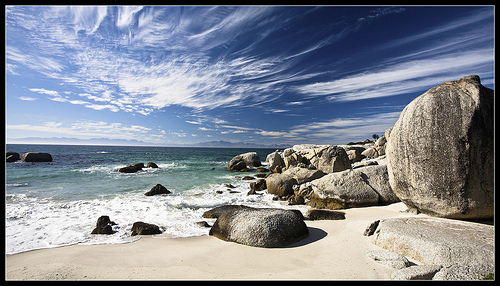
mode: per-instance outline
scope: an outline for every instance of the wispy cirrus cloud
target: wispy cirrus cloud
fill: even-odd
[[[309,96],[326,96],[333,101],[351,101],[370,98],[390,96],[417,91],[429,88],[442,82],[452,80],[463,76],[464,71],[470,70],[490,64],[492,60],[492,51],[487,49],[472,52],[460,53],[449,56],[424,60],[415,60],[389,66],[376,71],[358,74],[333,81],[309,84],[298,87],[298,91]]]

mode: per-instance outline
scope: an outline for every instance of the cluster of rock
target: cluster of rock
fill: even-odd
[[[447,219],[492,219],[494,211],[493,116],[493,90],[482,86],[478,76],[474,75],[438,85],[415,99],[402,112],[396,124],[372,145],[296,145],[291,148],[269,154],[266,159],[270,172],[264,181],[251,187],[260,190],[267,188],[267,192],[292,204],[304,204],[323,209],[334,209],[389,204],[400,201],[404,202],[412,212],[437,217],[412,221],[407,219],[391,219],[372,224],[366,234],[376,234],[374,243],[397,253],[391,254],[371,253],[374,258],[402,268],[394,274],[393,279],[475,279],[494,271],[494,232],[492,226]],[[411,257],[423,265],[410,265],[400,255]],[[242,166],[246,163],[242,155],[233,160]],[[435,228],[441,232],[426,235],[427,228]],[[394,229],[404,229],[394,236]],[[245,216],[239,216],[237,220],[245,220]],[[229,217],[224,221],[232,221]]]
[[[20,154],[16,152],[15,152],[10,151],[6,152],[6,163],[19,161],[26,162],[52,162],[52,157],[49,153],[41,152],[29,152],[25,153],[21,156]]]
[[[119,168],[118,171],[122,173],[134,173],[140,171],[145,167],[144,163],[135,163],[133,164],[129,164],[124,167]],[[158,168],[157,164],[153,162],[148,162],[146,166],[148,168]]]
[[[267,156],[268,166],[273,173],[266,178],[266,182],[268,193],[274,194],[280,198],[288,200],[290,204],[305,204],[316,208],[339,209],[354,207],[391,204],[399,201],[398,197],[393,193],[389,184],[385,156],[379,154],[385,154],[385,134],[373,144],[357,145],[313,145],[309,144],[297,145],[283,151],[275,151]]]
[[[134,223],[131,229],[131,236],[140,235],[146,235],[161,234],[162,232],[157,225],[141,222],[140,221]],[[102,216],[98,218],[95,229],[90,234],[112,234],[116,232],[111,227],[118,224],[110,220],[109,216]]]

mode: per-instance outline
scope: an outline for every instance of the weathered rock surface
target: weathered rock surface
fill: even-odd
[[[308,229],[302,218],[294,211],[282,209],[264,208],[260,209],[247,207],[226,212],[220,215],[210,230],[209,234],[226,241],[230,241],[246,245],[258,247],[282,247],[306,238],[309,234]]]
[[[407,218],[393,218],[381,220],[375,233],[373,243],[385,249],[396,252],[400,254],[425,264],[431,264],[447,266],[454,264],[472,265],[479,264],[490,264],[494,265],[494,227],[490,225],[441,218],[423,217],[411,217]]]
[[[131,234],[132,236],[139,235],[146,235],[161,234],[162,232],[157,225],[141,222],[135,222],[132,227],[131,229],[132,233]]]
[[[431,280],[437,272],[441,269],[441,265],[415,265],[409,267],[400,269],[392,274],[391,277],[394,280]]]
[[[99,217],[96,224],[96,228],[90,233],[92,234],[113,234],[112,225],[116,225],[116,223],[110,220],[109,216],[103,216]]]
[[[171,193],[167,188],[160,184],[155,185],[150,191],[147,192],[143,195],[150,196],[164,194],[169,194]]]
[[[390,133],[390,138],[386,145],[387,162],[390,184],[395,193],[407,206],[415,208],[421,212],[433,216],[464,219],[479,218],[492,218],[494,206],[493,129],[493,97],[494,91],[481,85],[479,77],[474,75],[464,77],[455,81],[446,82],[432,88],[418,97],[406,106]]]
[[[280,196],[285,196],[292,195],[294,192],[292,186],[297,184],[296,179],[291,176],[286,174],[272,173],[266,179],[266,184],[269,194],[274,194]]]
[[[301,184],[312,181],[316,179],[320,178],[327,174],[319,170],[311,170],[304,168],[297,167],[293,167],[288,169],[282,173],[291,176],[296,180],[297,184]]]
[[[49,153],[39,152],[27,152],[29,153],[24,153],[20,158],[21,161],[28,162],[52,162],[52,157]]]
[[[313,166],[327,174],[335,172],[339,172],[351,168],[351,162],[344,148],[331,145],[311,150],[308,155],[305,156]]]
[[[483,280],[487,274],[495,273],[494,265],[490,264],[477,264],[475,265],[453,265],[444,267],[438,272],[434,276],[431,280]]]
[[[367,252],[367,255],[369,258],[397,269],[401,269],[410,266],[410,263],[408,259],[404,256],[400,254],[391,251],[383,250],[375,250]]]

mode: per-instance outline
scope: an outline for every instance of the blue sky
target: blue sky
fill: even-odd
[[[133,139],[159,145],[186,144],[218,140],[273,144],[340,144],[367,139],[374,133],[381,134],[396,122],[402,109],[416,97],[437,84],[477,73],[486,87],[494,88],[494,6],[431,6],[303,6],[299,7],[273,6],[155,6],[6,6],[6,140],[27,137],[53,137]]]

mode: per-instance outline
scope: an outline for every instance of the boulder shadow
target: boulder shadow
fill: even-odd
[[[328,235],[328,233],[321,229],[313,227],[308,227],[309,235],[309,236],[301,240],[286,246],[282,247],[283,248],[291,248],[303,246],[308,244],[313,243],[322,239]]]

